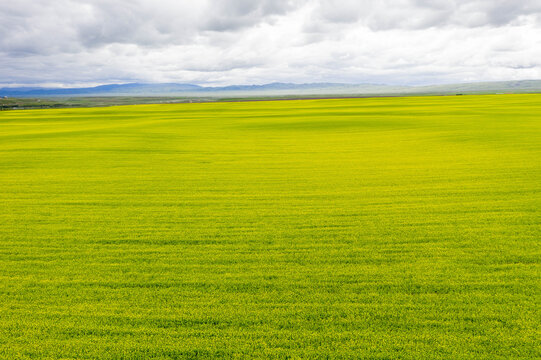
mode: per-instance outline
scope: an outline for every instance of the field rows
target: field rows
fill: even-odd
[[[0,113],[0,358],[11,359],[154,359],[217,358],[532,359],[540,357],[541,256],[541,95],[506,95],[498,96],[425,97],[125,106],[104,108],[9,111]]]

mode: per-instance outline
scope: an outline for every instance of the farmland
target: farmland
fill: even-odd
[[[5,111],[0,114],[0,359],[208,359],[212,358],[329,359],[371,358],[376,359],[532,359],[540,357],[541,279],[541,95],[498,95],[146,105],[94,108]]]

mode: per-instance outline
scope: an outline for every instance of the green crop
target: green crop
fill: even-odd
[[[152,105],[99,108],[15,111],[0,112],[0,359],[353,359],[540,359],[541,279],[541,95],[502,95],[494,96],[427,97]]]

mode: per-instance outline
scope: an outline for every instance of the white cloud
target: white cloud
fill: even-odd
[[[0,0],[0,83],[57,83],[72,84],[140,81],[157,82],[190,82],[206,84],[261,83],[275,81],[308,82],[370,82],[402,84],[541,78],[541,0],[247,0],[20,0],[16,2]]]

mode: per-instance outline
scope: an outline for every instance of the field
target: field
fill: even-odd
[[[313,359],[528,359],[541,358],[541,95],[460,96],[151,105],[98,108],[6,111],[0,113],[0,359],[228,359],[232,358]]]

